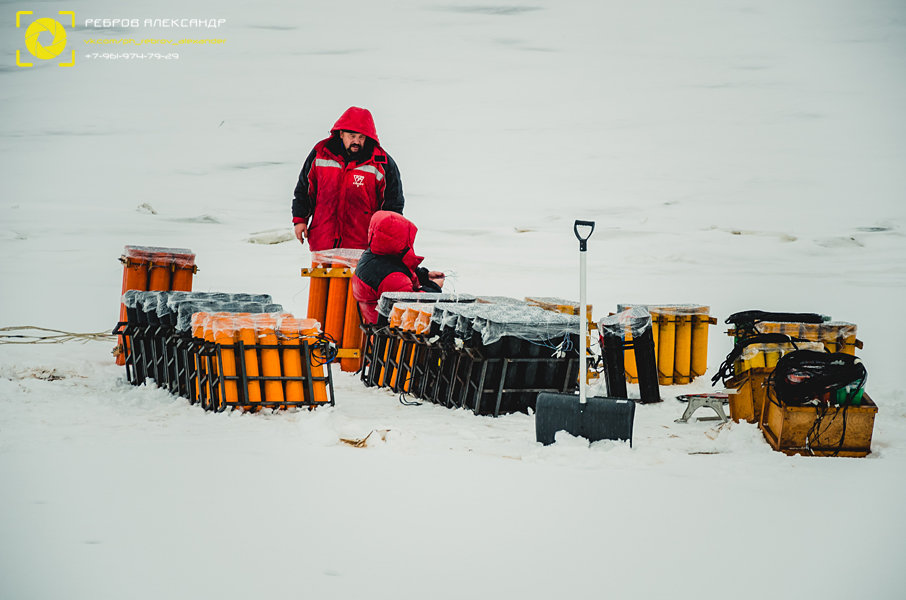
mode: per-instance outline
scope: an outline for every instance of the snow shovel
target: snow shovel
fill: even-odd
[[[538,393],[535,416],[537,442],[547,445],[554,443],[557,431],[565,431],[571,435],[587,439],[591,442],[608,439],[613,440],[628,440],[631,447],[635,403],[625,399],[587,397],[586,388],[588,333],[586,318],[586,261],[587,241],[593,233],[595,222],[575,220],[574,233],[579,241],[580,267],[579,348],[579,395],[543,392]]]

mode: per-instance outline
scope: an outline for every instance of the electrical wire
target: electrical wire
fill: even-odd
[[[322,356],[318,357],[318,352],[311,352],[311,360],[312,366],[317,367],[327,365],[335,361],[338,353],[337,344],[334,338],[326,333],[322,332],[317,335],[317,343],[315,344],[321,352]]]
[[[845,444],[847,425],[847,411],[867,381],[867,370],[859,359],[851,355],[840,353],[827,353],[805,350],[799,350],[781,357],[767,381],[769,401],[778,406],[788,405],[799,406],[813,404],[816,408],[816,417],[805,436],[806,451],[812,455],[815,451],[814,444],[827,434],[839,416],[841,420],[840,436],[836,442],[822,445],[821,450],[833,448],[830,456],[838,456]],[[836,402],[830,398],[844,388],[848,390],[845,397]],[[828,422],[828,414],[833,403],[841,409],[835,410]]]
[[[55,335],[31,335],[20,333],[0,333],[0,344],[35,344],[64,343],[72,341],[77,341],[83,343],[91,341],[109,341],[116,336],[108,332],[86,333],[76,333],[34,326],[0,327],[0,332],[38,331],[51,333]]]

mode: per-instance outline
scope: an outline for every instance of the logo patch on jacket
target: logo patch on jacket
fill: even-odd
[[[353,184],[358,187],[362,187],[364,184],[364,179],[365,179],[364,175],[353,174]]]

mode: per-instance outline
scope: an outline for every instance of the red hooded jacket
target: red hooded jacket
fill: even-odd
[[[369,248],[363,253],[352,279],[353,295],[359,303],[363,321],[374,324],[378,320],[377,303],[382,293],[399,291],[412,292],[422,290],[417,271],[424,258],[415,254],[413,248],[417,227],[410,221],[398,213],[387,211],[379,211],[372,217],[369,227],[368,236]]]
[[[393,160],[381,147],[371,113],[367,109],[352,107],[342,114],[331,130],[331,136],[316,145],[305,162],[296,187],[293,205],[293,223],[310,222],[308,229],[310,250],[315,251],[333,248],[366,248],[368,225],[373,214],[379,210],[402,212],[404,202],[398,168]],[[368,138],[363,149],[355,155],[348,156],[339,137],[340,130],[362,133]]]

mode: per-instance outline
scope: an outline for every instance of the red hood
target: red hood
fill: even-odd
[[[330,131],[331,135],[341,130],[350,131],[363,134],[373,140],[378,145],[380,145],[373,118],[369,110],[357,107],[349,107],[340,117]]]
[[[378,211],[373,216],[370,222],[368,234],[369,247],[372,253],[378,255],[401,256],[405,265],[413,270],[422,262],[423,257],[415,255],[413,248],[418,227],[402,215],[391,211]]]

